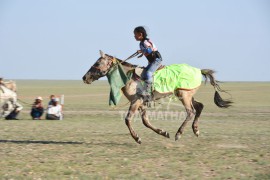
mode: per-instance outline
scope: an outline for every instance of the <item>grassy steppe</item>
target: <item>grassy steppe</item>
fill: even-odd
[[[19,118],[23,120],[15,121],[0,120],[0,179],[189,179],[270,179],[270,88],[270,83],[243,83],[233,82],[220,84],[222,88],[230,90],[234,101],[234,106],[229,109],[220,109],[213,104],[214,89],[208,85],[202,85],[195,98],[205,105],[199,124],[201,134],[198,138],[193,135],[190,122],[186,128],[185,133],[179,141],[175,142],[174,138],[168,139],[158,135],[143,126],[138,116],[132,122],[135,129],[142,139],[142,144],[138,145],[131,137],[123,119],[123,114],[128,108],[127,106],[114,109],[108,106],[109,87],[106,81],[99,81],[89,86],[84,84],[80,81],[49,81],[17,80],[19,99],[27,103],[32,103],[35,96],[42,96],[46,106],[50,94],[65,95],[65,103],[64,108],[65,116],[63,121],[31,120],[29,113],[30,105],[22,103],[25,107]],[[174,100],[169,104],[168,98],[149,110],[153,117],[152,124],[169,132],[172,138],[183,120],[184,109],[179,102]],[[174,113],[174,115],[164,116],[165,112]],[[122,106],[126,101],[123,96],[121,103]],[[230,97],[226,94],[221,94],[225,97]]]

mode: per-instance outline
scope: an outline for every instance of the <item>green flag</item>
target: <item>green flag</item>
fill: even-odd
[[[122,93],[121,92],[121,88],[123,88],[130,79],[131,78],[127,76],[124,71],[121,63],[119,63],[113,67],[112,68],[107,74],[108,81],[110,85],[111,89],[110,90],[109,105],[117,105],[119,102],[121,98]]]

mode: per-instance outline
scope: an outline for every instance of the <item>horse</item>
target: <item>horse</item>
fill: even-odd
[[[129,109],[127,114],[125,118],[125,122],[129,130],[132,137],[138,144],[142,143],[141,139],[132,127],[131,122],[136,112],[139,111],[144,125],[158,134],[163,136],[167,138],[171,138],[168,132],[162,129],[157,128],[150,123],[147,114],[147,104],[144,100],[140,93],[141,88],[140,86],[140,82],[135,74],[136,69],[140,68],[136,65],[131,64],[109,55],[104,53],[100,50],[100,57],[90,68],[82,78],[84,83],[89,84],[97,80],[102,77],[107,76],[109,81],[110,76],[109,75],[112,69],[118,68],[118,65],[121,65],[123,72],[121,73],[129,77],[131,72],[133,74],[128,80],[124,81],[123,87],[120,86],[122,92],[126,97],[130,103]],[[164,93],[160,93],[154,90],[152,93],[153,95],[153,100],[160,99],[174,94],[181,101],[185,108],[187,114],[186,118],[177,131],[175,135],[175,141],[179,140],[183,132],[187,122],[194,118],[192,125],[193,132],[198,138],[199,134],[198,120],[205,105],[198,101],[193,98],[200,86],[192,89],[183,89],[175,88],[172,92]],[[217,106],[221,108],[227,108],[231,106],[232,101],[228,100],[223,100],[218,92],[218,91],[222,92],[223,91],[218,84],[213,75],[214,71],[210,69],[200,69],[201,75],[207,80],[210,79],[210,84],[214,87],[215,91],[214,97],[214,101]],[[111,86],[121,82],[118,80],[110,85]]]
[[[10,80],[11,81],[4,81],[1,83],[9,89],[15,92],[17,91],[17,86],[15,82]]]
[[[4,85],[1,85],[0,83],[0,106],[1,110],[0,111],[1,111],[0,116],[2,115],[2,107],[6,101],[9,101],[7,100],[12,99],[15,103],[17,100],[17,96],[16,92],[15,92],[8,88]]]

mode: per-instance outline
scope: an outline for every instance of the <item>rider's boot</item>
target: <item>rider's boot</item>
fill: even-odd
[[[152,83],[148,82],[145,82],[144,87],[142,94],[143,98],[145,102],[149,102],[152,101]]]

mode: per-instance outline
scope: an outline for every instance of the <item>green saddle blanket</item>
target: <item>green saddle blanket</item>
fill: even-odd
[[[202,79],[202,77],[201,70],[199,69],[186,64],[173,64],[175,65],[170,65],[154,73],[154,77],[153,86],[154,90],[159,92],[160,93],[165,93],[172,92],[177,89],[193,89],[201,85]]]

